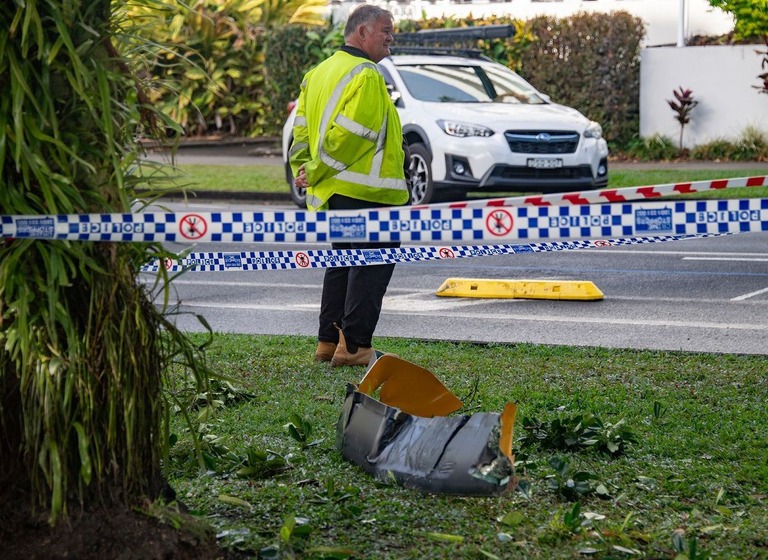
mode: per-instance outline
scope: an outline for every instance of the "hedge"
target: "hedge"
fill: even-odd
[[[143,19],[144,32],[155,39],[156,49],[136,57],[136,65],[149,80],[152,98],[172,118],[183,126],[187,135],[279,136],[286,116],[286,104],[297,97],[303,74],[335,51],[343,42],[339,26],[265,25],[249,21],[246,12],[233,10],[228,13],[219,10],[211,18],[217,25],[191,25],[189,19],[174,30],[167,19]],[[453,19],[449,18],[398,22],[399,31],[411,31],[428,28],[461,27],[495,24],[513,24],[518,32],[512,39],[476,43],[488,56],[512,68],[555,101],[575,108],[602,125],[608,142],[621,147],[637,136],[639,128],[639,55],[645,31],[641,20],[625,12],[614,12],[609,14],[577,14],[568,18],[538,17],[524,22],[506,17]],[[176,13],[173,23],[181,23]]]

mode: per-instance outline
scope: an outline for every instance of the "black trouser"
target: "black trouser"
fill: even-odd
[[[383,299],[394,270],[394,264],[348,267],[336,267],[326,269],[323,284],[318,337],[318,341],[338,343],[339,337],[334,322],[342,329],[350,351],[355,352],[358,347],[371,347],[373,334],[379,319]],[[329,210],[359,209],[386,206],[337,195],[333,195],[329,201]],[[362,249],[400,247],[400,242],[348,242],[331,244],[333,249]]]

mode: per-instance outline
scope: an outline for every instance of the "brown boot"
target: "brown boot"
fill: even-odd
[[[352,353],[348,350],[345,338],[340,328],[339,331],[339,342],[331,360],[332,367],[345,366],[351,366],[362,365],[367,366],[375,355],[375,350],[372,348],[359,347],[355,353]]]
[[[337,346],[335,343],[321,341],[318,343],[314,359],[319,362],[330,362],[332,359],[336,350]]]

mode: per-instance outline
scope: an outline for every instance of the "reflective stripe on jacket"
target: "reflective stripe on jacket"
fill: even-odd
[[[294,138],[289,155],[294,177],[303,163],[310,186],[307,190],[307,205],[310,210],[325,210],[330,196],[338,194],[365,201],[394,205],[405,204],[409,197],[403,169],[402,129],[398,115],[377,65],[366,59],[338,50],[334,55],[306,74],[302,84],[293,129]]]

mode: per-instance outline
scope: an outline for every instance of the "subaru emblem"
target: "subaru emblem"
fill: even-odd
[[[547,133],[539,133],[536,137],[536,141],[546,143],[551,141],[551,135]]]

